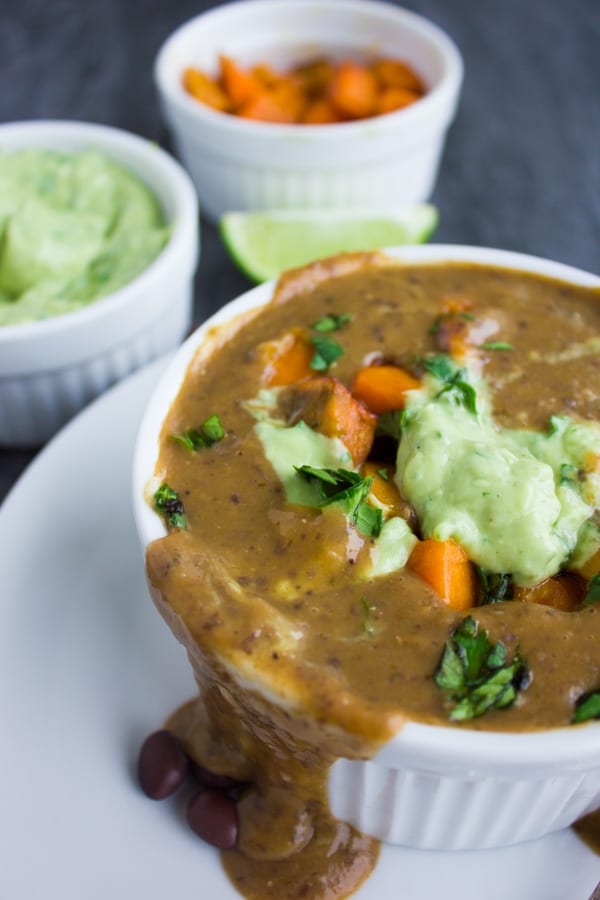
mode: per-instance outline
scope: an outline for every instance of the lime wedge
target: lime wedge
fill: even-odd
[[[348,251],[369,251],[392,246],[425,242],[437,226],[438,213],[436,208],[428,203],[407,208],[382,210],[374,209],[356,209],[268,210],[257,212],[231,212],[224,214],[220,221],[221,235],[234,261],[250,278],[258,282],[277,277],[284,270],[309,263],[313,260]]]

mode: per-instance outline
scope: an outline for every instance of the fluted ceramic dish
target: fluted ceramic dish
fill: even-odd
[[[368,762],[339,759],[329,770],[329,799],[332,812],[361,830],[387,842],[423,849],[485,849],[521,843],[563,828],[600,805],[600,721],[572,727],[514,734],[409,723]],[[273,294],[272,282],[255,288],[223,308],[188,339],[171,363],[150,399],[137,437],[133,471],[134,509],[141,546],[165,534],[163,521],[145,501],[145,487],[154,474],[161,425],[178,392],[191,358],[213,327],[227,322],[238,314],[267,303]],[[547,260],[499,250],[457,246],[430,245],[387,250],[387,254],[410,263],[462,261],[493,265],[544,275],[580,285],[600,286],[600,277]]]
[[[98,149],[139,177],[157,197],[172,232],[166,246],[146,270],[121,289],[78,310],[42,321],[0,327],[0,446],[36,446],[46,441],[74,414],[113,383],[180,344],[190,327],[192,312],[192,282],[198,255],[198,213],[195,189],[184,169],[156,144],[137,136],[114,128],[80,122],[36,121],[0,125],[0,148],[10,152],[29,148],[79,152],[92,148]]]
[[[203,214],[215,220],[227,210],[402,205],[409,205],[429,199],[433,188],[448,127],[454,116],[462,82],[463,67],[460,53],[450,38],[433,23],[400,7],[374,0],[240,0],[203,13],[181,26],[162,46],[155,62],[155,78],[165,119],[172,133],[177,151],[196,184]],[[246,120],[211,109],[190,96],[182,85],[183,70],[190,65],[216,74],[221,53],[231,56],[244,65],[267,62],[282,70],[322,55],[334,59],[350,56],[378,55],[404,59],[421,75],[427,87],[427,96],[405,109],[366,120],[323,126],[271,124]]]

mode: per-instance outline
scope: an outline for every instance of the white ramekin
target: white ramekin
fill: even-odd
[[[411,12],[377,0],[242,0],[199,15],[179,28],[163,45],[156,60],[155,77],[164,116],[173,135],[176,149],[197,186],[203,215],[215,221],[228,210],[399,205],[408,205],[428,200],[434,186],[447,129],[454,116],[462,81],[462,59],[455,45],[437,26]],[[369,120],[324,126],[276,125],[249,121],[212,110],[187,94],[182,85],[182,70],[191,65],[216,73],[219,53],[229,54],[244,65],[266,60],[281,68],[321,55],[335,58],[363,52],[402,58],[412,64],[428,85],[428,95],[408,108]]]
[[[521,734],[480,732],[468,728],[433,726],[409,722],[369,763],[341,759],[335,762],[329,775],[329,799],[332,812],[361,830],[387,842],[425,849],[487,849],[531,840],[567,826],[600,805],[600,721],[582,725]],[[163,521],[144,500],[145,487],[154,472],[161,425],[180,387],[189,363],[211,328],[229,321],[236,315],[267,303],[273,294],[273,282],[251,290],[219,311],[187,340],[171,362],[148,403],[137,437],[133,471],[134,511],[141,545],[165,534]],[[458,246],[429,245],[388,249],[388,255],[408,262],[423,263],[457,260],[493,265],[550,276],[579,285],[600,286],[600,278],[581,270],[535,257],[498,250]]]
[[[37,446],[45,441],[79,410],[111,384],[178,345],[189,330],[192,316],[193,278],[198,256],[198,218],[197,199],[193,184],[181,166],[154,143],[124,131],[94,124],[60,121],[34,121],[0,125],[0,148],[9,151],[31,148],[79,152],[92,147],[103,152],[138,176],[156,196],[172,229],[168,243],[151,265],[127,286],[79,310],[38,322],[0,327],[0,446]]]

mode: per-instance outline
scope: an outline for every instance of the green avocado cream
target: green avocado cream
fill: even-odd
[[[585,476],[587,454],[600,450],[600,429],[595,425],[574,422],[566,417],[554,418],[547,434],[498,428],[493,422],[488,407],[484,382],[470,379],[478,397],[475,411],[462,402],[455,392],[443,390],[439,380],[429,377],[423,390],[410,393],[398,452],[396,478],[399,488],[415,508],[424,537],[442,540],[452,538],[464,547],[473,561],[493,573],[511,573],[518,585],[533,585],[556,573],[577,550],[580,538],[589,543],[588,522],[600,500],[597,476]]]
[[[98,151],[90,150],[77,155],[34,149],[11,153],[0,151],[0,325],[13,325],[45,319],[78,309],[124,286],[145,270],[167,243],[169,231],[156,198],[139,179]]]

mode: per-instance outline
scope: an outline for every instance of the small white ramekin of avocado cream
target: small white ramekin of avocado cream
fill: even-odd
[[[152,142],[117,129],[78,122],[42,121],[0,125],[0,446],[36,446],[48,439],[72,416],[115,381],[179,344],[190,327],[193,301],[192,282],[198,256],[198,214],[196,193],[188,176],[177,162]]]

